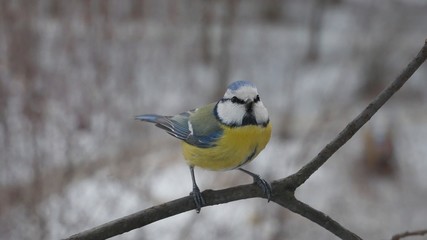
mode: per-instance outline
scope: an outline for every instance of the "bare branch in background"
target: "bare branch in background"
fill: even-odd
[[[324,147],[314,159],[304,166],[296,173],[285,178],[272,182],[273,194],[272,201],[316,223],[342,239],[361,239],[360,237],[345,228],[325,214],[296,199],[294,193],[296,189],[300,186],[315,172],[340,148],[390,99],[392,95],[398,91],[427,58],[427,39],[424,45],[418,54],[408,65],[396,79],[385,89],[353,120],[339,133],[337,137]],[[192,197],[188,196],[141,211],[72,236],[66,239],[102,239],[112,237],[174,215],[194,209],[195,207]],[[216,205],[238,200],[257,197],[264,198],[263,191],[251,183],[250,185],[243,185],[216,191],[208,190],[204,191],[203,193],[207,206]]]
[[[403,233],[397,234],[392,237],[391,240],[399,240],[406,237],[415,236],[423,236],[427,234],[427,230],[421,230],[417,231],[411,231],[413,232],[408,231]]]

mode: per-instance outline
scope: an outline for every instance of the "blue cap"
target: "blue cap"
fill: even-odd
[[[255,85],[252,83],[248,81],[246,81],[240,80],[242,81],[238,81],[232,82],[232,83],[228,85],[228,89],[233,90],[231,91],[235,91],[240,88],[244,86],[250,86],[255,88]]]

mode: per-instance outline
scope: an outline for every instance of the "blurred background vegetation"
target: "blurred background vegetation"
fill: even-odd
[[[285,177],[306,163],[356,115],[415,55],[427,36],[427,2],[420,0],[371,1],[367,0],[202,0],[84,0],[66,1],[44,0],[0,0],[0,239],[59,239],[136,211],[186,195],[191,191],[190,175],[181,155],[179,142],[151,126],[133,120],[133,116],[141,113],[175,114],[216,100],[221,97],[228,82],[244,79],[255,83],[270,113],[274,129],[271,143],[249,167],[269,180]],[[299,190],[298,196],[304,201],[321,210],[366,239],[387,239],[396,232],[425,228],[427,189],[426,139],[427,135],[427,68],[423,65],[404,88],[366,126]],[[201,213],[188,212],[117,237],[116,239],[333,239],[333,235],[311,222],[263,200],[252,199],[203,209]],[[196,169],[199,187],[217,189],[250,182],[250,178],[235,171],[215,173]]]

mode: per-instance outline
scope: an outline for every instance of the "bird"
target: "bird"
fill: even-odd
[[[219,101],[172,116],[166,116],[154,114],[137,115],[134,119],[152,123],[174,137],[182,141],[182,151],[190,170],[193,187],[190,193],[193,197],[197,213],[207,204],[196,182],[194,168],[198,167],[214,171],[221,171],[237,169],[251,176],[255,184],[260,187],[269,202],[272,196],[272,190],[271,185],[257,174],[241,168],[250,162],[265,148],[271,137],[272,127],[267,109],[261,100],[256,87],[251,81],[236,81],[229,84],[223,97]]]

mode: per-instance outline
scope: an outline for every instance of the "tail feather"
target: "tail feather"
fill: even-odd
[[[140,115],[135,117],[136,120],[138,120],[154,123],[158,123],[158,119],[163,117],[163,116],[152,114],[146,114],[144,115]]]
[[[148,122],[155,123],[156,126],[164,130],[171,135],[177,138],[182,140],[186,140],[191,133],[190,131],[179,123],[173,120],[172,117],[168,116],[164,116],[152,114],[148,114],[144,115],[140,115],[135,117],[135,119]]]

